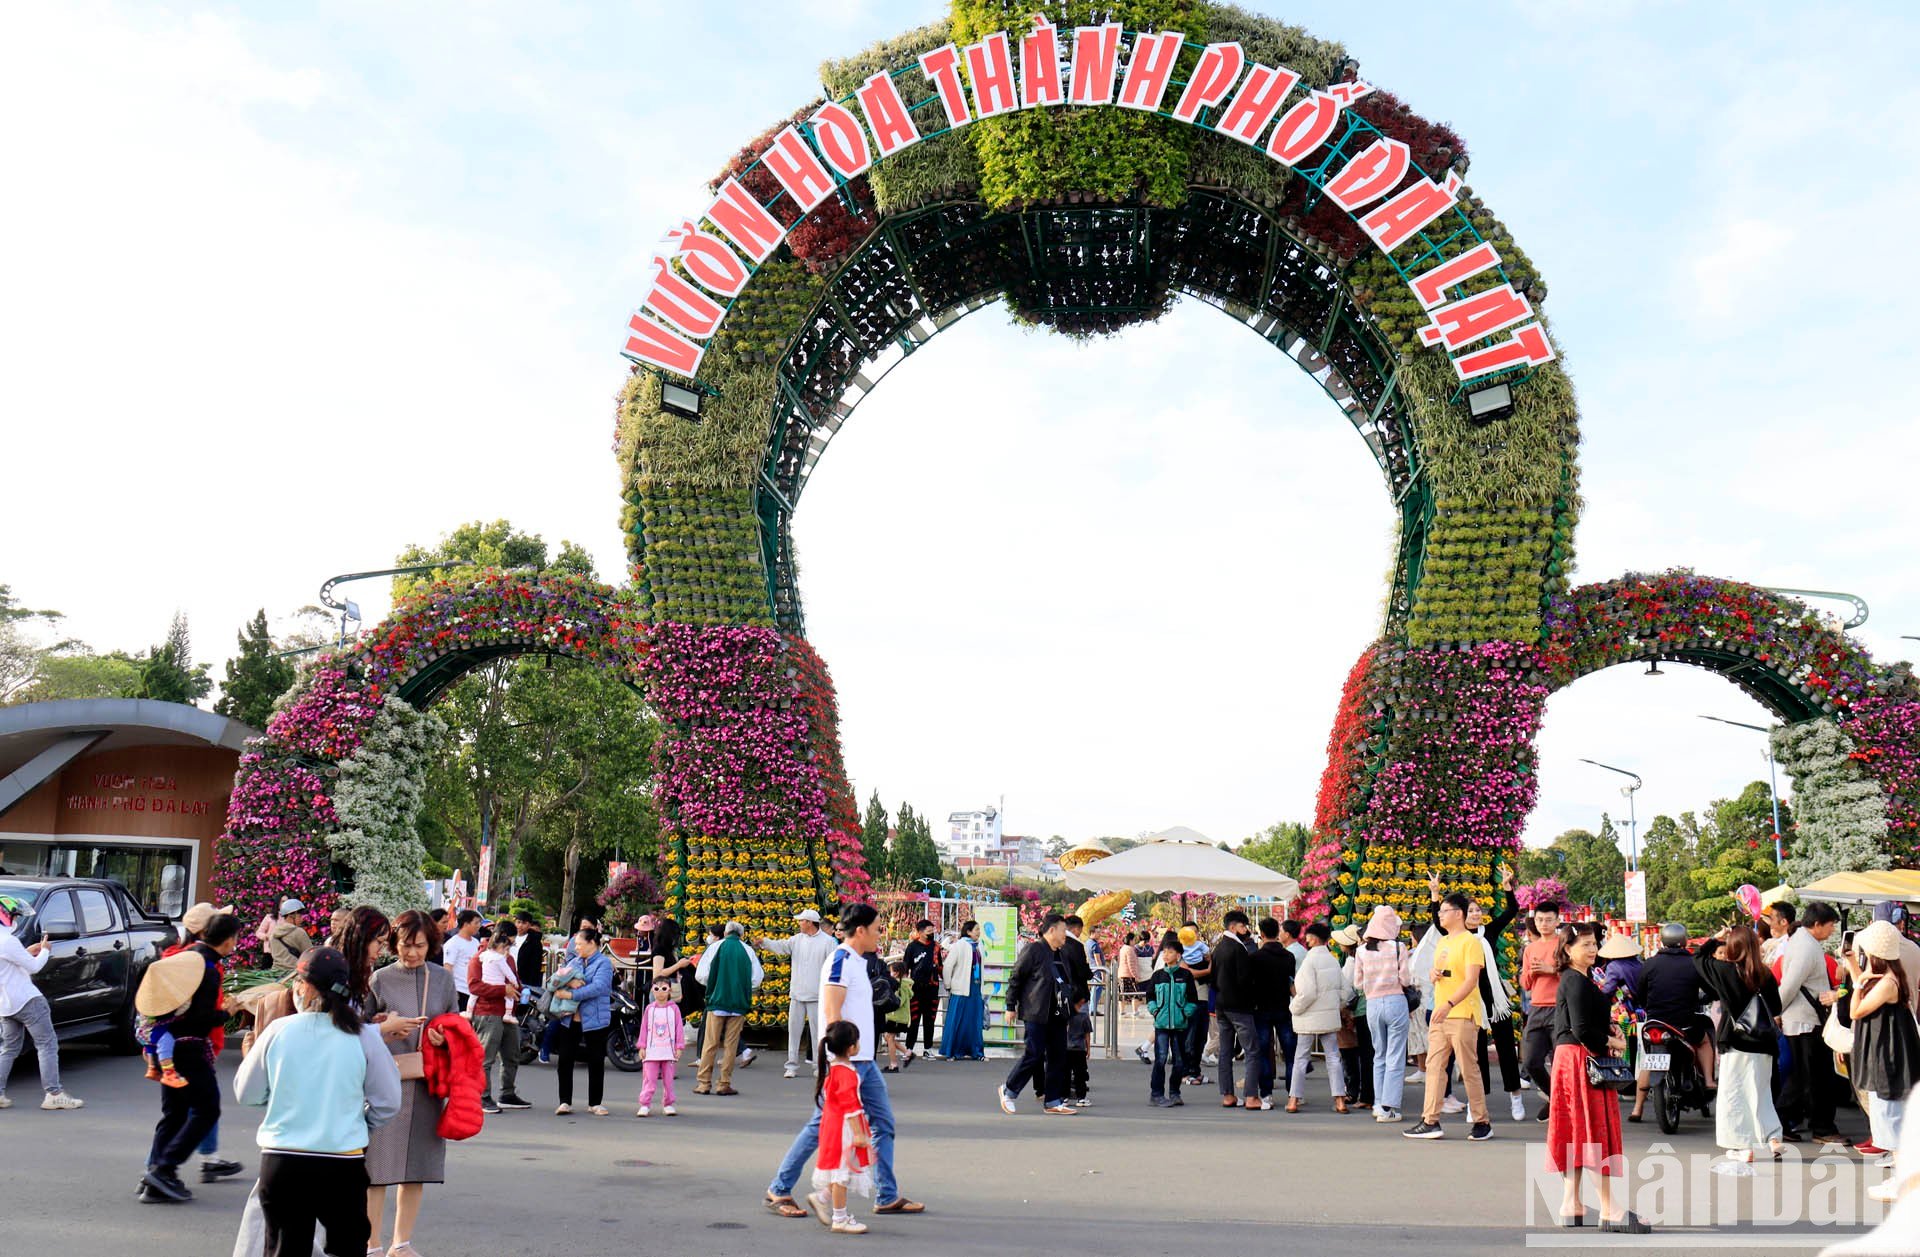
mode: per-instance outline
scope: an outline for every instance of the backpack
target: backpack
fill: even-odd
[[[1186,1028],[1197,1005],[1185,995],[1184,984],[1175,970],[1162,970],[1167,978],[1156,985],[1149,1004],[1149,1008],[1155,1030],[1179,1031]]]
[[[868,953],[866,960],[871,989],[872,1010],[875,1017],[880,1020],[902,1007],[898,989],[886,964],[874,953]]]

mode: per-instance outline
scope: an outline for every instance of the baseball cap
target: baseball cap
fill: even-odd
[[[817,924],[822,923],[822,916],[817,910],[809,908],[795,914],[794,920],[811,922]]]
[[[305,907],[304,903],[298,899],[289,897],[283,900],[280,905],[279,912],[282,916],[302,911]]]

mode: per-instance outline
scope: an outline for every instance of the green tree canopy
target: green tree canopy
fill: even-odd
[[[886,875],[888,862],[888,841],[890,822],[887,811],[876,788],[871,795],[864,814],[862,826],[862,848],[869,877],[878,882]]]
[[[163,643],[150,648],[140,667],[139,687],[135,697],[191,705],[196,704],[210,692],[212,685],[207,664],[194,664],[187,618],[183,612],[175,612]]]
[[[1300,873],[1312,833],[1310,826],[1298,822],[1282,821],[1268,826],[1236,849],[1235,854],[1268,868],[1295,876]]]
[[[262,607],[238,634],[239,653],[227,661],[221,696],[214,706],[215,712],[259,729],[264,729],[277,701],[293,684],[297,672],[291,659],[276,656],[275,644],[269,635],[265,611]]]

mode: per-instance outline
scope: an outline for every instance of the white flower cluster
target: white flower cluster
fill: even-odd
[[[1792,775],[1795,830],[1782,872],[1788,884],[1801,887],[1833,873],[1879,870],[1890,866],[1884,847],[1888,824],[1885,790],[1851,757],[1856,745],[1841,725],[1830,719],[1817,719],[1777,729],[1771,737],[1777,761]]]
[[[329,838],[332,855],[353,870],[354,888],[343,900],[348,905],[370,904],[391,917],[405,910],[427,906],[422,881],[426,852],[417,834],[416,821],[423,803],[427,764],[447,732],[444,723],[432,713],[418,711],[397,697],[389,696],[367,730],[358,751],[339,764],[339,778],[332,797],[341,825]]]

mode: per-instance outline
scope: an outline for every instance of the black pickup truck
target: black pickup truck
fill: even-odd
[[[27,946],[43,939],[49,944],[50,958],[34,980],[48,1001],[57,1033],[62,1040],[105,1034],[116,1051],[135,1051],[133,994],[146,968],[177,937],[173,924],[146,914],[118,882],[83,878],[6,876],[0,878],[0,893],[27,901],[35,908],[16,925],[16,934]]]

